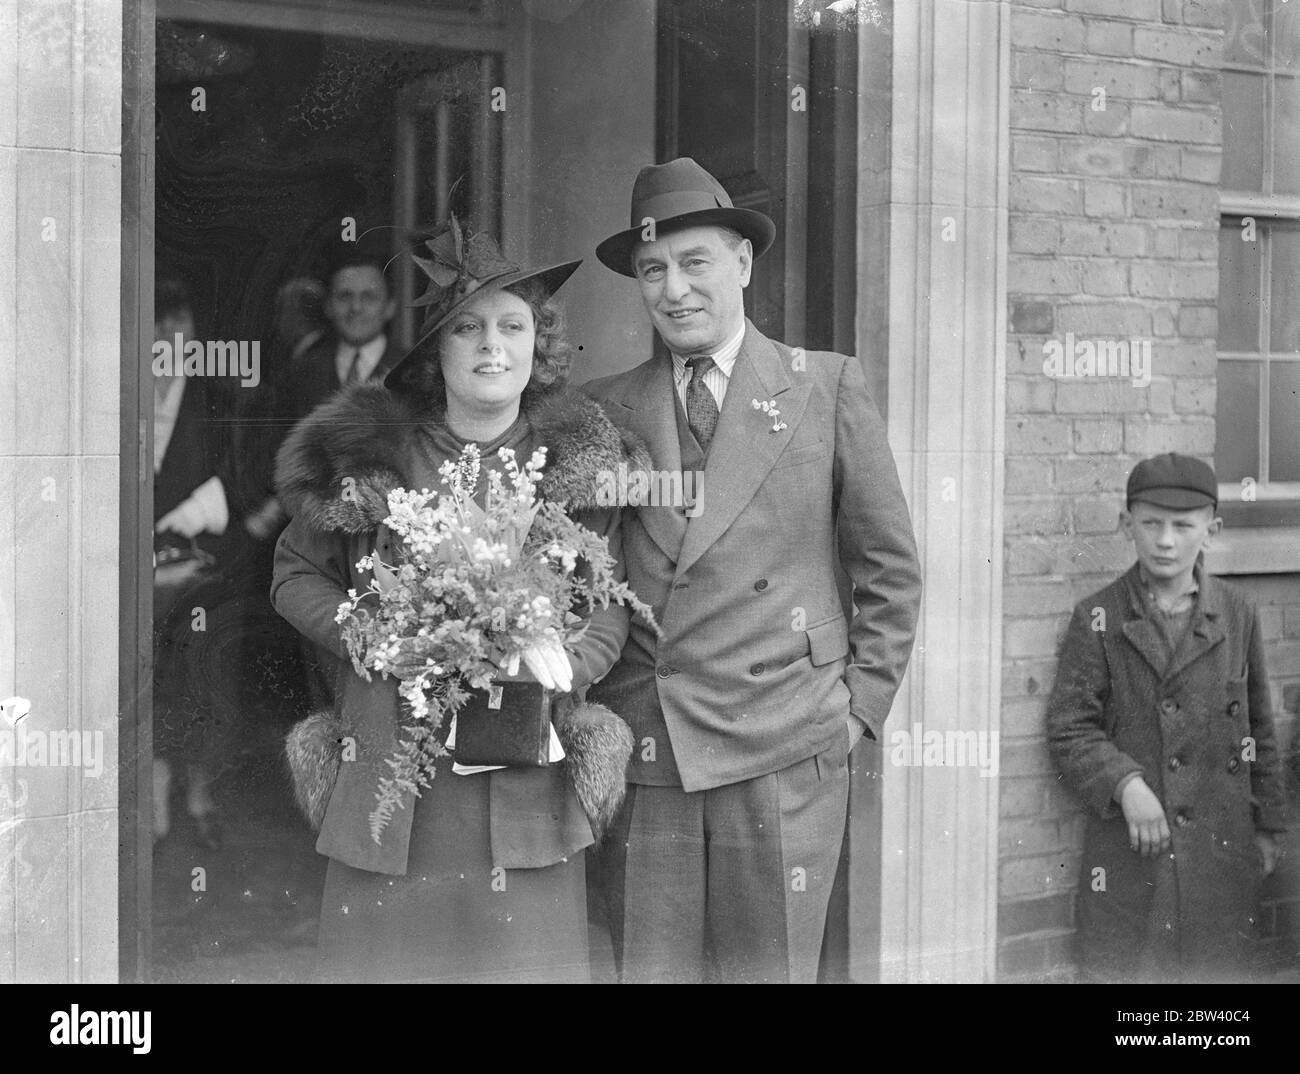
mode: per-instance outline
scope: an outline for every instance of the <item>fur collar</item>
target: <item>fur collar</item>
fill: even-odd
[[[396,392],[377,385],[363,384],[346,389],[316,409],[293,430],[279,451],[276,468],[276,488],[287,511],[316,529],[349,534],[369,533],[388,516],[387,491],[406,483],[398,467],[408,453],[410,438],[433,410],[429,397]],[[594,400],[565,389],[544,396],[524,410],[540,442],[549,448],[539,494],[545,499],[566,502],[570,512],[597,508],[597,476],[603,471],[616,471],[621,463],[631,469],[649,469],[652,465],[647,449],[633,436],[617,429]]]

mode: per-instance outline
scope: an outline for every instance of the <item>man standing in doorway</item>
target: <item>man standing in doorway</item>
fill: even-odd
[[[387,328],[397,308],[381,266],[377,261],[359,255],[337,264],[331,276],[324,311],[330,327],[295,356],[295,366],[292,378],[296,408],[301,417],[342,387],[357,382],[380,381],[403,354],[388,337]]]
[[[397,309],[381,264],[359,253],[335,264],[323,309],[329,328],[313,338],[309,337],[293,357],[286,395],[289,400],[292,421],[300,421],[344,386],[365,382],[380,383],[405,353],[387,334],[388,325]],[[337,662],[333,656],[304,638],[300,642],[307,689],[313,706],[318,709],[332,706]],[[267,529],[283,526],[283,517],[271,514],[273,521]],[[280,507],[273,500],[267,511]]]
[[[767,215],[734,207],[723,187],[695,161],[684,158],[640,171],[632,195],[631,227],[602,242],[596,255],[611,270],[636,280],[650,320],[671,354],[585,386],[615,422],[647,442],[657,471],[695,472],[698,503],[639,507],[625,512],[623,543],[629,584],[654,609],[663,637],[636,621],[619,663],[590,693],[629,721],[636,739],[621,830],[608,836],[612,928],[626,981],[814,981],[847,812],[849,751],[864,733],[878,739],[911,652],[922,586],[912,528],[881,418],[871,402],[857,358],[788,347],[761,334],[743,313],[752,264],[772,243],[776,229]],[[852,617],[844,614],[837,571],[852,585]]]

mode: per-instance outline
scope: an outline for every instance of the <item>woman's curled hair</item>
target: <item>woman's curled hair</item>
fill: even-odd
[[[528,383],[521,394],[521,406],[525,408],[543,396],[562,390],[567,383],[573,350],[565,335],[562,314],[541,283],[534,278],[502,288],[527,303],[533,315],[535,334],[532,372]],[[444,334],[450,326],[444,326],[410,360],[400,376],[400,389],[434,396],[438,403],[445,404],[445,386],[439,354]]]

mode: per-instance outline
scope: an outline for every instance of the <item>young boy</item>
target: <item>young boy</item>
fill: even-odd
[[[1076,606],[1064,643],[1046,717],[1049,749],[1065,781],[1080,795],[1088,812],[1077,904],[1081,969],[1093,981],[1234,979],[1246,974],[1260,880],[1277,864],[1277,834],[1285,829],[1283,780],[1273,730],[1259,621],[1247,597],[1202,570],[1202,550],[1219,529],[1216,477],[1210,466],[1189,456],[1167,454],[1139,462],[1130,475],[1121,527],[1136,548],[1137,562],[1122,577]]]

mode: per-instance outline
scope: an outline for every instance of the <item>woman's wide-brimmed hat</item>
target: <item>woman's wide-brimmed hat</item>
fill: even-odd
[[[389,389],[401,385],[414,357],[427,352],[427,346],[444,324],[476,294],[487,288],[500,288],[536,279],[549,298],[565,283],[581,263],[580,259],[534,269],[524,269],[504,257],[495,239],[486,233],[464,231],[453,215],[447,226],[423,244],[430,256],[411,255],[427,278],[428,288],[412,305],[426,308],[417,341],[386,375],[384,382]]]
[[[656,235],[683,228],[710,225],[732,228],[751,241],[756,259],[768,250],[775,238],[775,224],[768,216],[755,210],[736,208],[727,192],[716,179],[693,159],[684,156],[664,164],[645,167],[638,174],[633,188],[629,228],[606,239],[595,249],[598,259],[612,270],[626,276],[636,277],[631,261],[634,248],[643,237],[648,221],[653,221]]]

